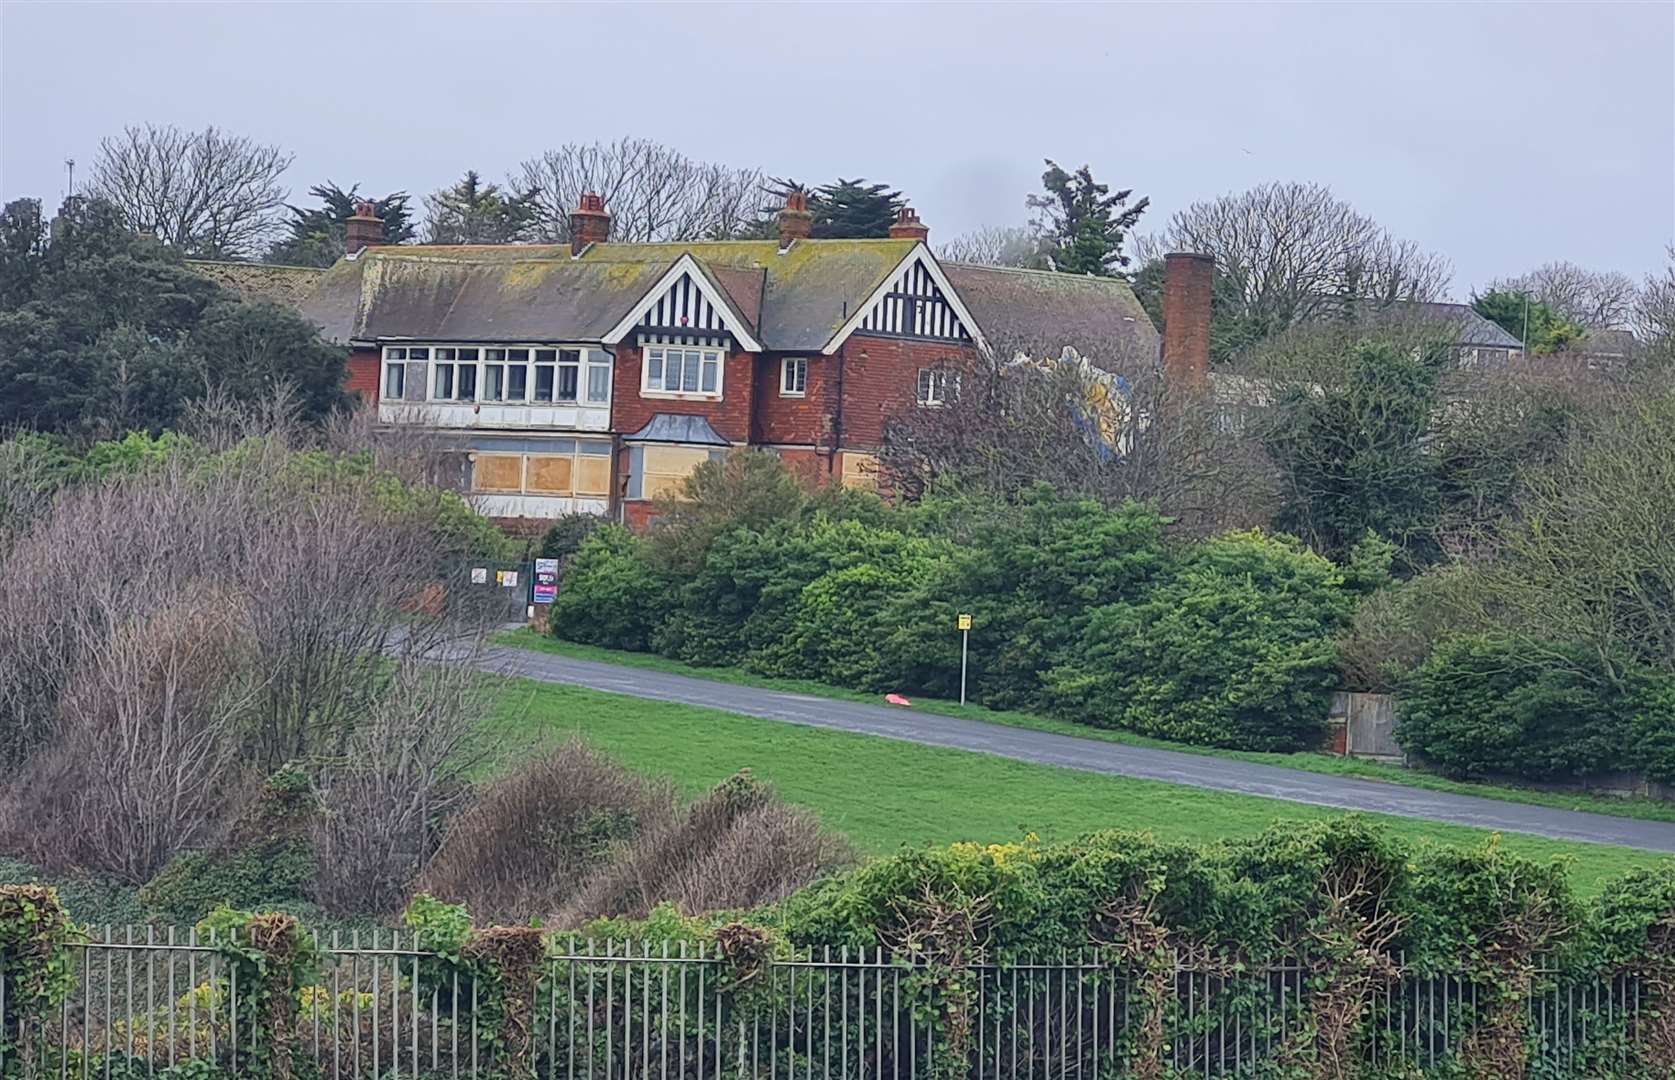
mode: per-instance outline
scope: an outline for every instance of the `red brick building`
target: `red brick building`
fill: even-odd
[[[886,239],[818,240],[809,238],[809,213],[796,196],[780,215],[778,240],[619,244],[611,242],[609,211],[596,196],[585,196],[572,218],[572,245],[380,246],[375,219],[356,217],[351,254],[327,271],[297,306],[349,353],[349,384],[389,422],[417,422],[458,435],[467,452],[466,486],[483,512],[502,518],[547,518],[570,512],[607,513],[636,524],[701,461],[737,445],[770,448],[810,481],[871,485],[887,420],[901,410],[938,407],[954,389],[960,369],[1002,351],[1075,349],[1098,363],[1157,364],[1160,337],[1124,281],[939,262],[927,244],[928,228],[905,209]],[[1201,374],[1208,354],[1193,340],[1179,361]],[[1197,308],[1196,287],[1170,300]],[[1200,284],[1171,265],[1171,284]],[[1201,306],[1207,323],[1207,266]]]

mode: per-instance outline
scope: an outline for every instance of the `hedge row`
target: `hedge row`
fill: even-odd
[[[814,680],[860,690],[957,696],[961,671],[957,614],[972,614],[969,697],[988,706],[1051,712],[1077,721],[1204,745],[1289,751],[1318,744],[1337,675],[1334,636],[1352,612],[1357,594],[1336,566],[1288,539],[1249,531],[1180,546],[1165,540],[1165,520],[1150,508],[1132,504],[1113,509],[1037,489],[1017,505],[938,495],[905,509],[854,499],[805,503],[765,518],[677,519],[641,538],[611,526],[590,534],[568,564],[550,622],[559,637],[613,648],[652,651],[697,665],[739,665],[758,674]]]
[[[1402,683],[1401,723],[1396,734],[1404,747],[1444,771],[1458,776],[1512,775],[1536,780],[1619,771],[1640,772],[1658,781],[1675,782],[1675,679],[1625,658],[1602,658],[1596,649],[1557,643],[1536,651],[1526,643],[1495,635],[1469,634],[1443,640]]]

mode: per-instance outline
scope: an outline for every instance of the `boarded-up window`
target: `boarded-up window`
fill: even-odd
[[[876,491],[877,487],[878,459],[875,455],[845,452],[842,459],[842,482],[844,486]]]
[[[611,459],[607,456],[592,456],[582,455],[576,461],[575,490],[578,495],[604,496],[609,494]]]
[[[573,459],[570,455],[558,456],[529,455],[526,489],[531,494],[569,495],[572,491]]]
[[[473,491],[517,492],[522,490],[523,457],[519,455],[484,454],[478,453],[473,464]]]
[[[709,459],[710,451],[703,449],[667,446],[646,446],[644,453],[644,472],[643,497],[648,499],[663,498],[679,498],[682,494],[682,483],[700,464]]]

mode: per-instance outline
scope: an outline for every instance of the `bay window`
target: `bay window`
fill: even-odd
[[[410,346],[387,346],[384,351],[383,397],[388,400],[578,405],[584,398],[588,405],[603,406],[609,403],[614,359],[601,349],[518,346]]]
[[[720,397],[722,382],[722,352],[717,349],[648,346],[642,366],[642,392],[653,394],[697,394]]]

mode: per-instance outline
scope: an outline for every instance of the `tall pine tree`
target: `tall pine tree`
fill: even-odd
[[[1126,235],[1150,204],[1145,196],[1130,208],[1126,204],[1132,189],[1110,193],[1109,186],[1095,181],[1087,164],[1070,174],[1049,158],[1041,180],[1046,194],[1027,196],[1026,205],[1040,214],[1035,224],[1044,237],[1044,251],[1053,269],[1060,272],[1119,277],[1130,260],[1121,250]]]
[[[509,195],[502,192],[498,185],[482,182],[477,171],[468,170],[459,183],[426,196],[426,242],[436,244],[499,244],[520,242],[528,239],[535,225],[538,212],[534,194]]]
[[[813,218],[811,236],[818,239],[887,237],[897,212],[906,203],[901,194],[886,184],[868,184],[864,178],[849,179],[839,178],[836,182],[812,189],[794,180],[775,178],[768,183],[772,204],[763,210],[768,223],[760,230],[765,235],[772,235],[772,217],[784,203],[785,197],[793,191],[801,191],[807,194]]]
[[[331,181],[309,188],[309,194],[322,202],[318,208],[288,207],[290,218],[285,224],[289,235],[271,246],[265,258],[266,262],[302,266],[330,266],[345,254],[347,243],[347,219],[354,215],[356,204],[362,200],[356,184],[345,190]],[[413,239],[416,231],[408,205],[409,197],[405,192],[396,192],[373,201],[375,215],[382,219],[385,244],[401,244]]]

